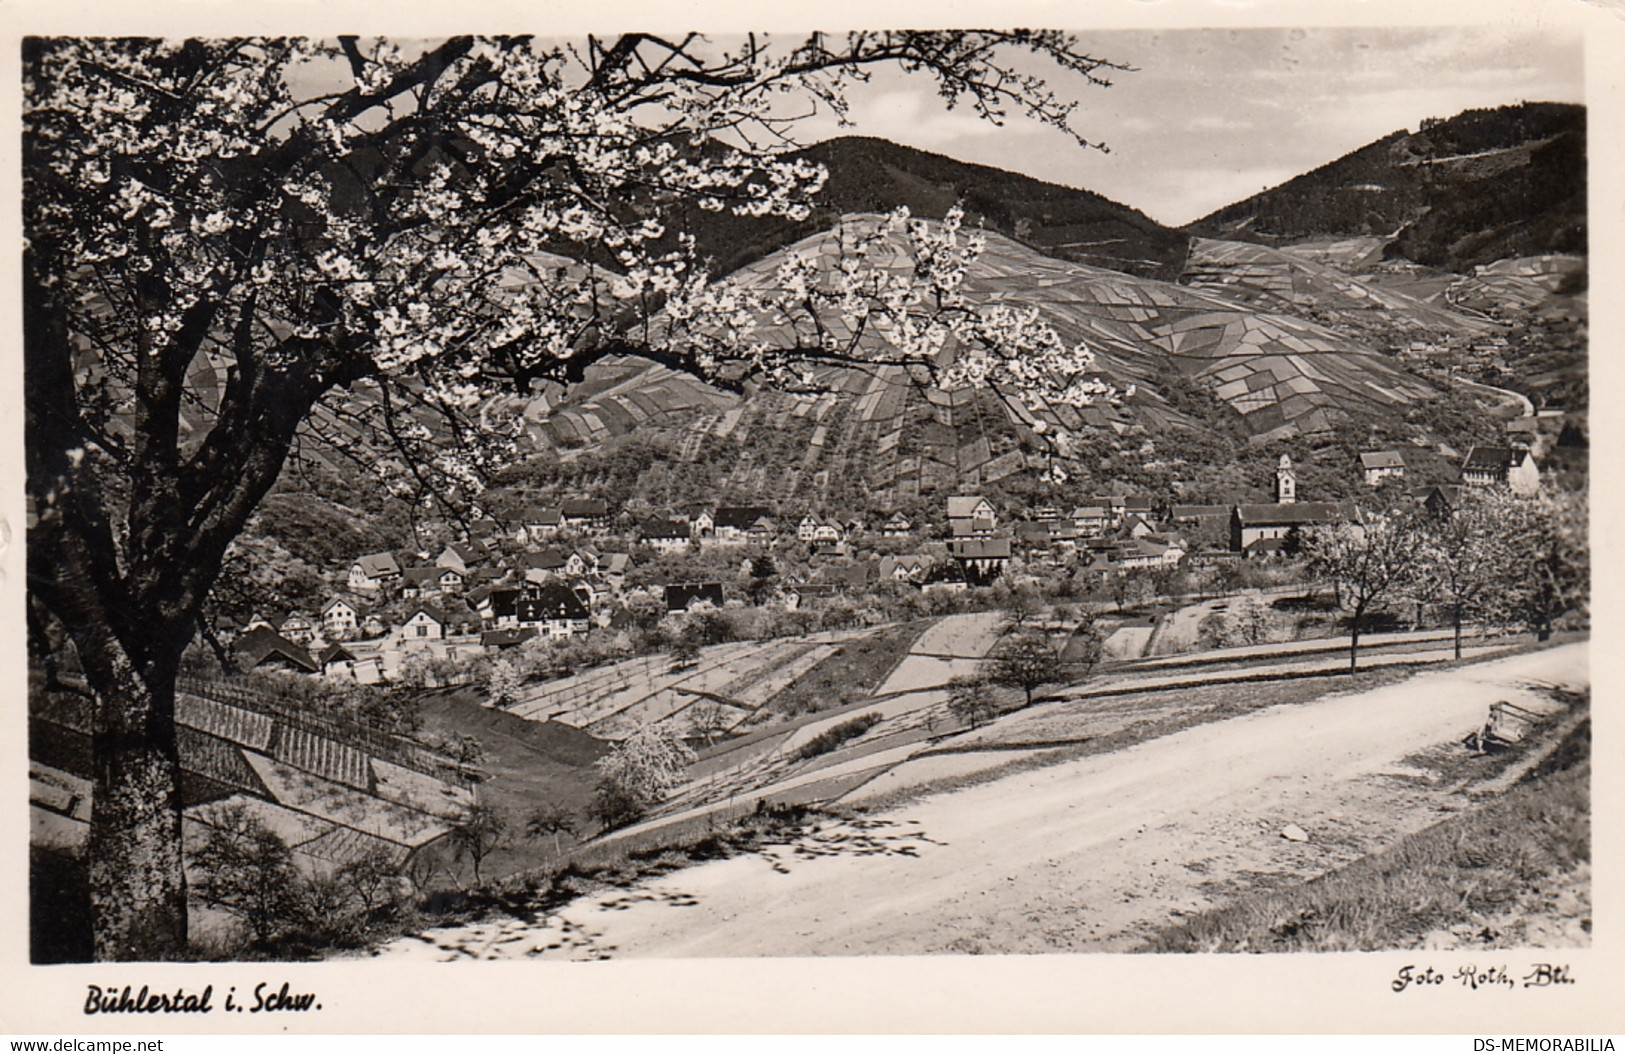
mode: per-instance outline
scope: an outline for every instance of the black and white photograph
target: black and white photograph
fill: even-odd
[[[1154,970],[1338,976],[1421,1032],[1433,997],[1454,1032],[1581,1016],[1619,973],[1619,934],[1593,933],[1593,904],[1615,889],[1592,817],[1591,266],[1599,156],[1617,164],[1618,110],[1587,92],[1609,61],[1580,5],[1534,4],[1392,22],[1284,4],[1255,25],[1218,6],[1168,10],[973,7],[934,18],[1007,27],[919,29],[921,10],[626,9],[553,21],[538,7],[380,33],[384,12],[242,21],[19,22],[10,40],[22,252],[8,385],[20,448],[5,573],[17,659],[12,840],[28,839],[12,959],[50,997],[31,1011],[80,1029],[191,1028],[391,1031],[357,992],[373,977],[409,978],[378,1007],[481,984],[589,986],[632,963],[776,971],[1035,969],[1047,981]],[[1048,1022],[1086,1032],[1094,1020],[1079,1006]],[[449,1029],[483,1030],[473,1005]]]

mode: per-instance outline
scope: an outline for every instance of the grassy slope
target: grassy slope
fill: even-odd
[[[1405,838],[1391,847],[1299,885],[1254,895],[1194,917],[1155,936],[1144,951],[1335,951],[1413,947],[1445,936],[1464,937],[1476,947],[1516,946],[1529,940],[1532,925],[1577,942],[1589,935],[1588,866],[1590,858],[1589,721],[1584,721],[1522,783],[1507,794]]]

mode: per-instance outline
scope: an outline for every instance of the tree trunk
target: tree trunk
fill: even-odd
[[[99,961],[152,961],[184,958],[187,951],[187,902],[183,855],[179,760],[173,720],[174,672],[151,674],[151,683],[141,677],[123,649],[109,639],[98,656],[81,653],[96,700],[94,743],[96,778],[87,851],[95,957]]]
[[[1357,659],[1360,631],[1361,613],[1356,610],[1351,621],[1351,642],[1349,658],[1349,673],[1351,678],[1357,676]]]
[[[1462,639],[1463,613],[1461,605],[1453,605],[1454,656],[1458,662],[1462,657]]]

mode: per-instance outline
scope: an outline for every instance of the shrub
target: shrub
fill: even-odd
[[[811,739],[798,750],[797,758],[803,760],[829,753],[848,741],[864,734],[882,720],[882,715],[871,711],[835,725]]]

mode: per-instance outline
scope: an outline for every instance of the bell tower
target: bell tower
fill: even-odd
[[[1276,474],[1276,503],[1281,504],[1294,504],[1296,499],[1295,489],[1296,485],[1295,474],[1289,456],[1283,453],[1280,457]]]

